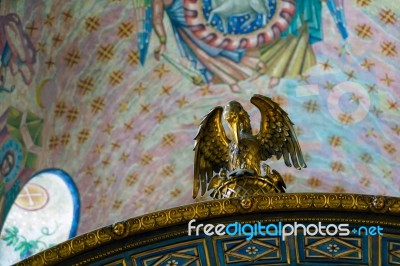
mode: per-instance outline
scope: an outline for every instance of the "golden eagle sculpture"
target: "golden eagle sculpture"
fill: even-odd
[[[293,166],[300,170],[306,166],[292,123],[287,114],[279,105],[266,96],[260,95],[254,95],[251,99],[251,103],[255,105],[261,113],[260,129],[258,135],[253,135],[249,115],[238,101],[230,101],[224,108],[220,106],[214,108],[205,116],[200,125],[199,130],[195,138],[195,145],[193,198],[196,198],[200,189],[203,196],[207,190],[213,189],[211,196],[215,198],[231,197],[279,192],[284,192],[285,184],[277,171],[270,171],[270,167],[262,162],[267,160],[274,156],[278,159],[283,157],[287,167]],[[222,124],[222,117],[228,123],[230,134],[229,139]]]

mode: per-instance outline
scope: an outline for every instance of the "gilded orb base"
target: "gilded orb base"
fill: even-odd
[[[254,175],[250,176],[246,176],[234,177],[229,178],[225,181],[221,182],[219,186],[215,188],[211,195],[214,199],[218,199],[238,197],[249,196],[262,195],[274,193],[280,193],[284,192],[284,188],[275,182],[274,178],[271,176],[263,176]]]

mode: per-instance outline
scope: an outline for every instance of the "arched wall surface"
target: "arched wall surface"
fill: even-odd
[[[255,92],[270,96],[287,111],[293,121],[308,167],[300,171],[286,167],[282,161],[270,161],[271,166],[282,174],[290,192],[348,192],[398,196],[400,179],[399,148],[395,145],[400,142],[398,57],[399,9],[396,1],[343,1],[349,36],[344,42],[326,5],[322,5],[323,41],[311,45],[317,61],[302,77],[282,79],[276,87],[268,88],[270,78],[266,75],[238,82],[242,91],[234,94],[226,84],[194,85],[185,70],[191,68],[189,61],[181,57],[168,16],[164,18],[167,35],[167,56],[156,62],[153,51],[158,45],[158,40],[153,31],[145,64],[141,64],[137,43],[141,22],[134,5],[137,1],[20,1],[1,1],[0,15],[3,22],[11,13],[20,37],[31,41],[16,58],[16,68],[6,67],[6,80],[0,94],[0,149],[9,139],[18,140],[23,148],[25,163],[18,178],[19,183],[7,184],[0,179],[0,205],[4,205],[8,196],[8,207],[33,173],[45,168],[62,168],[72,176],[81,196],[81,216],[79,220],[78,235],[120,220],[169,207],[192,203],[193,140],[201,119],[212,108],[232,100],[239,100],[251,115],[253,128],[258,129],[259,113],[248,101]],[[4,52],[5,44],[1,38],[0,54]],[[8,38],[11,45],[17,38]]]

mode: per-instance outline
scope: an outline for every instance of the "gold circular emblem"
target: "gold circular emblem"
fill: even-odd
[[[16,205],[21,208],[28,211],[33,211],[41,209],[46,206],[49,200],[49,195],[46,189],[43,187],[37,184],[28,184],[23,187],[23,188],[19,194],[15,202]]]
[[[252,206],[252,199],[250,198],[243,198],[240,202],[241,207],[244,209],[246,209],[246,210],[251,208]]]
[[[114,234],[116,234],[118,236],[122,236],[125,232],[125,225],[122,223],[118,223],[113,226],[113,230]]]

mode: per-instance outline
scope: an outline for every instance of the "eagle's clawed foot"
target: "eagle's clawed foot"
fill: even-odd
[[[226,169],[222,169],[224,168],[220,169],[219,175],[221,179],[222,179],[226,180],[227,176],[227,172]]]
[[[262,166],[265,173],[265,176],[267,176],[271,175],[271,168],[268,164],[264,163],[263,162]]]
[[[262,165],[264,172],[265,172],[264,177],[269,179],[277,189],[277,192],[285,192],[286,186],[283,179],[279,173],[275,170],[272,170],[271,172],[271,168],[268,164],[264,163]]]
[[[226,181],[227,177],[227,171],[225,169],[221,169],[219,173],[219,174],[213,176],[209,183],[208,188],[208,190],[215,189],[219,187]]]
[[[286,186],[283,179],[279,173],[275,170],[273,170],[271,175],[273,183],[277,187],[279,192],[284,193],[286,188]]]

